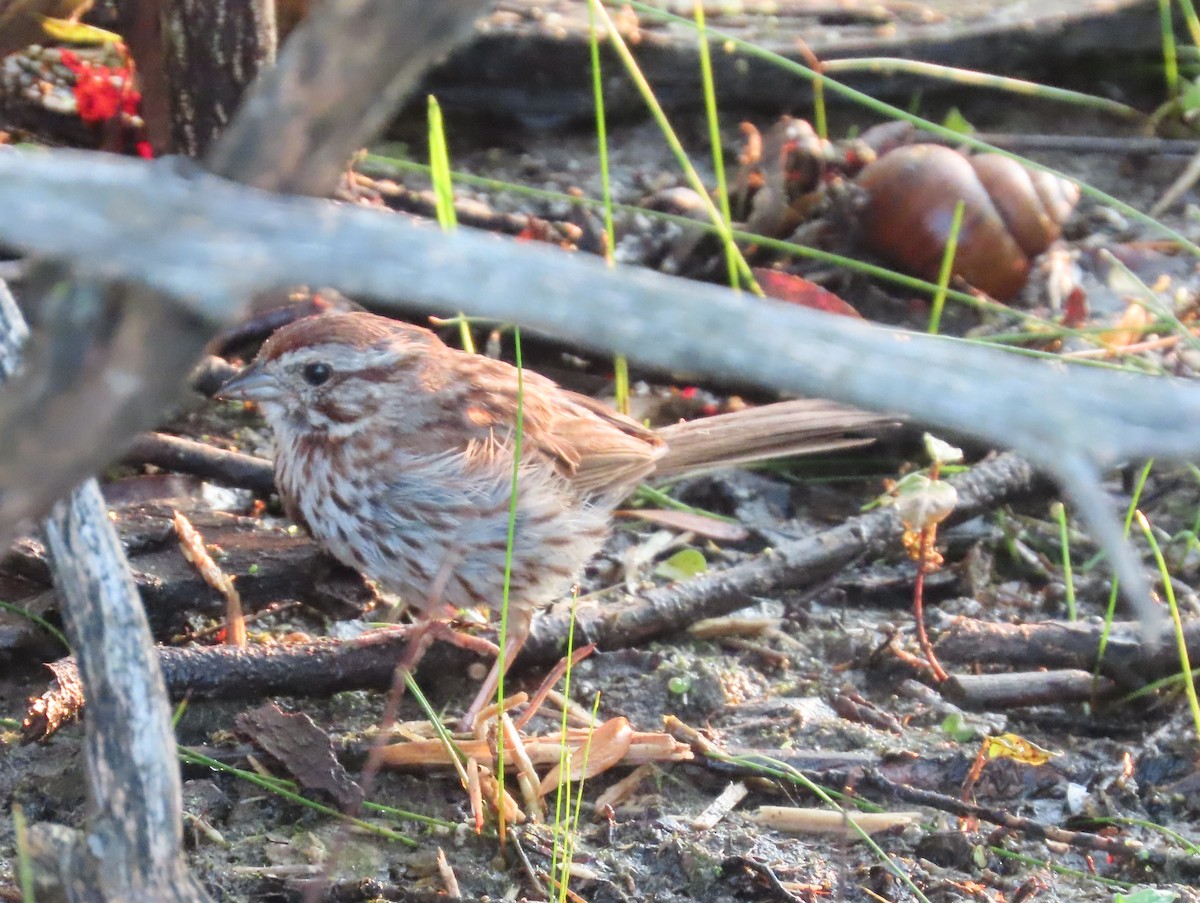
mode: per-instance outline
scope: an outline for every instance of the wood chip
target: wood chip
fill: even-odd
[[[184,557],[195,566],[207,584],[220,592],[226,601],[226,644],[246,647],[246,631],[240,596],[234,585],[233,578],[223,572],[210,555],[200,534],[182,512],[173,510],[173,521]]]
[[[923,818],[922,813],[909,811],[873,813],[851,812],[826,809],[767,806],[760,808],[750,815],[751,820],[762,826],[792,833],[840,834],[853,838],[859,836],[850,823],[856,825],[868,834],[917,823]]]
[[[692,828],[699,831],[709,830],[717,824],[745,798],[749,791],[746,785],[741,781],[730,783],[712,803],[692,821]]]
[[[724,616],[722,617],[703,619],[692,624],[686,629],[690,635],[699,638],[719,638],[733,636],[760,636],[772,630],[776,630],[782,625],[782,618]]]
[[[652,763],[645,763],[601,793],[594,803],[593,808],[596,813],[606,813],[609,809],[614,809],[631,796],[642,781],[656,770],[656,766]]]

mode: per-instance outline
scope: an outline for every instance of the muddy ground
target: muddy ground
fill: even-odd
[[[930,901],[1107,901],[1142,884],[1161,890],[1143,900],[1198,900],[1196,728],[1176,683],[1130,698],[1139,681],[1171,673],[1171,660],[1137,662],[1098,700],[1052,692],[1031,704],[975,705],[933,680],[919,658],[911,609],[915,568],[898,543],[863,555],[849,568],[746,599],[745,621],[706,639],[675,631],[633,644],[608,642],[571,672],[570,696],[609,725],[624,717],[635,731],[663,732],[665,716],[687,761],[651,763],[619,802],[596,812],[595,800],[634,771],[623,763],[585,782],[570,889],[587,901],[911,900],[910,880]],[[383,770],[368,799],[442,821],[434,825],[366,810],[366,822],[404,832],[409,841],[388,840],[310,809],[246,778],[193,760],[183,764],[188,861],[217,900],[299,900],[308,880],[330,878],[325,900],[445,900],[452,871],[462,900],[544,899],[555,847],[554,806],[499,839],[493,817],[476,833],[466,793],[446,766]],[[168,519],[171,508],[183,509],[216,545],[252,611],[283,603],[251,625],[253,644],[287,644],[327,635],[349,640],[388,612],[387,603],[351,575],[332,572],[271,501],[145,466],[113,469],[105,485],[162,643],[211,643],[222,605],[182,561]],[[624,518],[582,586],[583,600],[599,610],[669,581],[658,566],[682,547],[700,550],[712,570],[763,561],[774,547],[842,525],[883,492],[885,480],[924,463],[916,423],[866,449],[784,469],[761,469],[697,477],[669,487],[673,498],[737,520],[744,538],[707,539]],[[946,528],[939,538],[947,565],[925,584],[930,630],[956,676],[1091,667],[1068,655],[1027,662],[988,627],[1064,621],[1067,608],[1059,529],[1050,516],[1053,488],[1037,483],[993,510]],[[48,634],[18,616],[4,615],[0,709],[4,722],[0,797],[30,820],[81,825],[86,807],[79,725],[66,726],[43,744],[18,745],[27,700],[47,689],[46,662],[63,654]],[[190,699],[177,726],[180,744],[228,766],[290,779],[302,776],[264,745],[262,724],[244,716],[266,704],[309,716],[353,778],[358,774],[384,707],[384,692],[376,686],[324,695],[243,692],[231,700]],[[544,131],[451,118],[453,165],[490,178],[599,196],[593,134],[585,130]],[[1188,470],[1163,470],[1152,473],[1142,506],[1165,544],[1182,610],[1195,618],[1199,484]],[[916,812],[914,819],[875,835],[878,851],[844,830],[793,834],[755,816],[761,806],[822,807],[804,779],[883,811]],[[954,106],[987,132],[1112,134],[1122,129],[1097,116],[958,94],[926,98],[926,116]],[[1034,156],[1146,210],[1181,166],[1178,158],[1076,153]],[[612,137],[614,196],[625,204],[682,184],[653,124],[619,123]],[[197,397],[195,409],[165,424],[167,431],[257,454],[269,454],[269,436],[254,412]],[[0,597],[58,621],[41,543],[32,536],[3,561]],[[455,717],[473,694],[479,663],[436,649],[416,676],[436,707]],[[1109,603],[1108,573],[1093,542],[1076,532],[1070,540],[1081,632],[1091,631]],[[579,389],[605,394],[608,363],[582,361],[552,343],[533,341],[532,363]],[[1074,247],[1132,244],[1139,231],[1087,201],[1066,233]],[[485,210],[595,225],[569,203],[463,188]],[[643,263],[678,241],[678,231],[638,216],[619,217],[619,257]],[[986,738],[1009,732],[1055,754],[1043,763],[996,757],[969,778]],[[12,821],[0,823],[0,898],[19,900]],[[730,785],[743,785],[747,795],[731,813],[707,828],[694,821]],[[1084,278],[1097,322],[1115,321],[1120,306],[1104,311],[1106,271],[1086,267]],[[1140,262],[1194,295],[1190,265],[1166,256]],[[883,288],[855,279],[833,281],[846,299],[875,312]],[[918,325],[928,309],[893,291],[887,320]],[[675,121],[706,178],[702,124],[683,115]],[[531,660],[511,675],[517,689],[534,690],[548,669]],[[654,375],[646,411],[659,414],[673,381]],[[1128,504],[1132,471],[1110,475],[1114,505]],[[553,734],[559,717],[549,703],[525,733]],[[833,132],[869,123],[858,111],[838,108]],[[955,331],[997,327],[986,318],[964,313],[951,321]],[[1187,375],[1191,359],[1160,352],[1153,363]],[[399,716],[413,735],[423,714],[408,696]],[[738,111],[724,110],[727,146],[736,151]],[[309,798],[337,807],[337,791],[300,788]],[[730,387],[709,387],[711,404],[727,405]],[[991,450],[967,445],[968,463],[982,461]],[[1189,213],[1171,221],[1194,232]],[[397,174],[363,165],[376,179]]]

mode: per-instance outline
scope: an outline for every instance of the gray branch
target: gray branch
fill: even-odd
[[[1095,533],[1107,542],[1120,535],[1116,516],[1104,506],[1096,476],[1105,466],[1149,456],[1184,460],[1200,450],[1200,387],[1188,382],[1036,361],[947,339],[890,330],[636,269],[610,269],[597,260],[462,229],[450,235],[403,217],[304,198],[258,194],[177,163],[151,164],[65,153],[0,156],[0,206],[12,212],[0,225],[0,238],[32,253],[62,257],[90,277],[136,279],[206,319],[226,322],[241,310],[238,298],[295,283],[329,285],[392,309],[447,313],[459,310],[538,328],[595,350],[624,352],[633,360],[677,371],[719,376],[784,391],[820,395],[872,409],[905,412],[935,428],[963,432],[1018,451],[1058,479],[1078,503]],[[10,438],[30,431],[31,422],[0,397],[0,488],[46,473],[42,453],[20,455],[19,445],[38,450],[44,445]],[[1109,545],[1129,595],[1146,612],[1148,585],[1128,546]],[[0,523],[35,510],[9,490],[0,500]],[[93,466],[115,454],[109,444],[95,452]]]
[[[86,738],[89,785],[96,805],[87,838],[51,827],[37,835],[37,863],[61,880],[53,895],[70,900],[207,900],[181,860],[180,791],[165,695],[145,615],[97,486],[90,479],[55,508],[46,530],[90,707]],[[54,502],[144,428],[153,424],[179,392],[184,376],[217,326],[249,301],[249,293],[231,296],[226,314],[204,317],[142,280],[96,278],[53,252],[30,271],[31,297],[39,298],[42,329],[30,344],[27,366],[2,396],[8,423],[20,425],[4,434],[0,480],[0,550],[22,522],[44,514]],[[333,190],[344,161],[395,107],[428,62],[457,39],[482,5],[478,0],[450,0],[437,4],[392,0],[330,0],[311,15],[271,78],[261,80],[255,98],[214,149],[212,167],[223,175],[278,189],[322,194]],[[13,373],[17,343],[27,335],[20,315],[5,290],[0,308],[0,379]],[[70,216],[59,223],[64,232],[72,229]],[[291,155],[283,165],[272,154]]]
[[[902,411],[938,428],[970,433],[1052,468],[1063,454],[1077,454],[1099,467],[1142,457],[1188,458],[1200,449],[1200,386],[1186,382],[1034,360],[949,339],[892,330],[634,268],[609,268],[597,259],[463,229],[448,235],[402,216],[304,198],[259,194],[174,162],[155,164],[69,152],[29,154],[0,154],[0,206],[12,213],[0,223],[0,239],[31,253],[67,258],[76,270],[98,278],[137,280],[175,298],[198,316],[226,322],[242,309],[238,297],[298,283],[328,285],[394,310],[469,313],[538,328],[597,351],[621,351],[637,361],[680,372],[716,375],[778,390],[816,394],[875,410]]]
[[[188,871],[182,857],[181,790],[169,709],[151,631],[96,480],[88,480],[65,501],[56,505],[45,531],[54,560],[56,583],[65,600],[63,611],[87,695],[86,765],[94,810],[89,822],[86,848],[96,861],[95,875],[103,900],[201,901],[210,899]]]
[[[36,825],[32,834],[42,882],[57,886],[69,900],[209,900],[182,861],[181,791],[169,707],[150,629],[125,556],[95,479],[88,479],[55,509],[45,526],[57,584],[65,602],[62,610],[91,706],[85,736],[89,794],[93,803],[88,828],[91,842],[60,826]],[[5,283],[0,280],[0,383],[15,374],[28,328]]]
[[[253,293],[233,286],[218,311],[190,304],[146,281],[120,279],[111,267],[100,273],[74,267],[68,251],[62,267],[40,262],[30,276],[46,288],[41,294],[57,300],[57,316],[38,311],[45,326],[31,340],[26,371],[3,396],[4,422],[21,425],[0,439],[0,549],[24,523],[30,524],[76,484],[118,456],[134,435],[157,424],[166,408],[180,397],[184,377],[214,331],[247,309]],[[483,0],[444,0],[433,5],[416,0],[332,0],[321,5],[289,40],[277,67],[262,78],[214,150],[209,165],[222,175],[259,186],[312,194],[328,194],[335,188],[346,161],[416,85],[419,73],[466,32],[484,5]],[[206,182],[183,179],[184,196]],[[74,231],[73,214],[59,223],[62,232]],[[122,220],[138,212],[127,209],[110,228],[123,229]],[[5,162],[20,166],[21,157],[0,153]],[[90,330],[75,328],[80,318],[98,325]],[[99,320],[91,314],[102,305],[108,314]],[[44,258],[64,260],[54,252]]]

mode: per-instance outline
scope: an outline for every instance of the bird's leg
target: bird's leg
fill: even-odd
[[[396,667],[397,675],[404,672],[413,673],[438,632],[439,626],[445,628],[444,623],[436,620],[420,617],[405,630],[405,647]]]
[[[445,642],[481,656],[493,657],[498,656],[500,651],[498,646],[481,636],[477,636],[459,629],[448,623],[441,621],[436,621],[430,625],[431,638]]]
[[[481,656],[498,656],[500,651],[497,645],[484,638],[463,632],[442,620],[422,616],[406,627],[393,629],[403,629],[406,641],[405,647],[397,666],[398,670],[414,672],[430,645],[436,641],[445,642]]]
[[[496,660],[463,718],[459,728],[470,733],[474,729],[479,713],[492,702],[496,694],[501,674],[506,672],[528,638],[530,631],[531,614],[527,616],[518,616],[510,618],[503,654],[497,656]]]

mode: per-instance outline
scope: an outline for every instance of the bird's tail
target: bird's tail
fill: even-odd
[[[870,434],[895,426],[897,417],[866,412],[821,400],[802,399],[780,402],[680,423],[657,429],[657,434],[667,442],[667,452],[655,462],[655,477],[668,477],[694,471],[783,457],[812,454],[868,444],[875,440]]]

